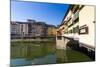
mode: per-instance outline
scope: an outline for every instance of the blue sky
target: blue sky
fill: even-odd
[[[45,3],[35,2],[19,1],[11,1],[11,21],[23,21],[23,22],[28,20],[26,19],[32,19],[38,21],[46,22],[47,24],[51,24],[56,25],[60,24],[62,20],[63,19],[65,14],[68,9],[69,5],[65,4],[57,4],[51,3],[53,4],[49,3]]]

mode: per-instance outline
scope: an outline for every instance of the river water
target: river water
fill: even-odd
[[[35,65],[50,64],[62,63],[77,62],[91,61],[93,60],[86,55],[85,54],[78,51],[73,50],[69,48],[68,50],[57,50],[56,47],[56,43],[54,42],[12,42],[11,45],[11,58],[10,65],[13,66],[22,66]]]

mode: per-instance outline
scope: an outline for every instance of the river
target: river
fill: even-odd
[[[92,59],[83,53],[78,51],[73,50],[70,48],[69,48],[66,50],[57,50],[56,47],[56,43],[54,42],[11,42],[11,59],[10,63],[12,67],[15,66],[22,66],[35,65],[50,64],[62,63],[77,62],[92,61],[93,61]]]

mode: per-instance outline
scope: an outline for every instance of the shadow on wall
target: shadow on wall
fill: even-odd
[[[92,59],[94,62],[95,60],[95,53],[96,52],[92,51],[89,52],[87,48],[83,47],[79,47],[79,41],[75,41],[71,39],[66,45],[67,50],[69,48],[76,51],[80,52],[86,55]]]

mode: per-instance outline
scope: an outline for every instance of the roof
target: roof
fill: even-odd
[[[64,20],[66,17],[66,16],[68,13],[71,7],[70,5],[68,9],[69,10],[67,10],[61,23],[59,26],[61,26],[62,25]]]

